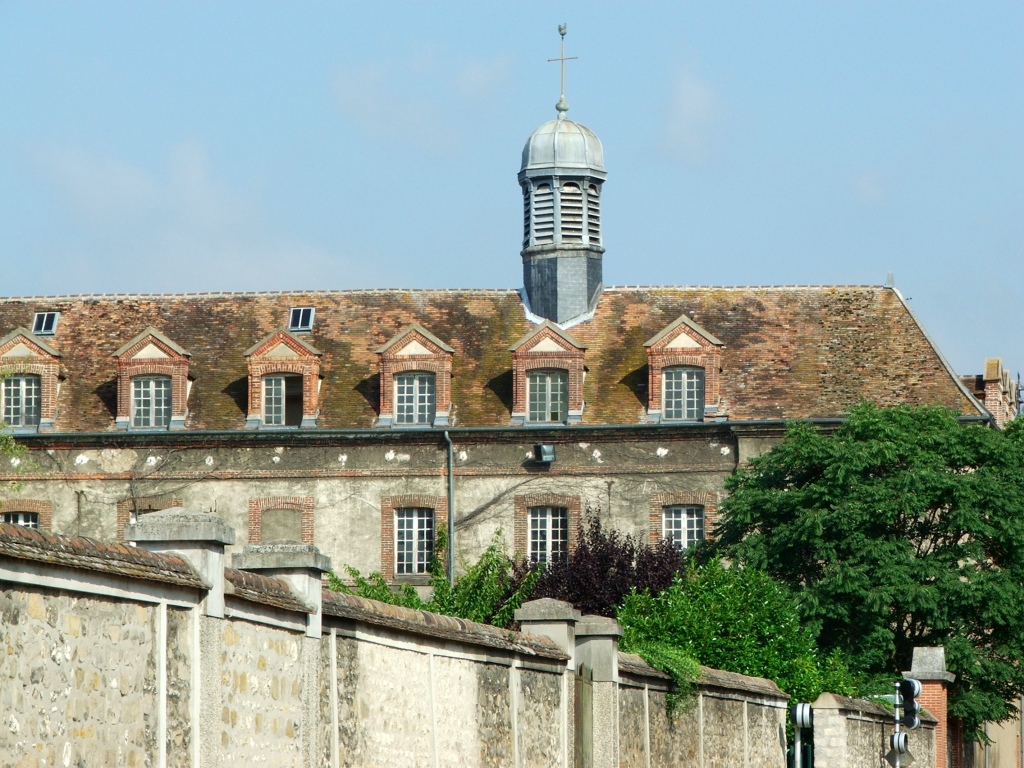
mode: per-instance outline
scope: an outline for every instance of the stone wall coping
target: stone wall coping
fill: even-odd
[[[325,555],[313,544],[291,543],[275,543],[251,544],[246,546],[243,551],[232,555],[232,564],[235,568],[247,570],[266,570],[299,569],[313,570],[322,573],[331,571],[331,559]]]
[[[623,636],[624,631],[621,625],[614,619],[596,615],[585,615],[576,623],[576,638],[598,636],[613,637],[617,639]]]
[[[224,572],[225,576],[225,595],[251,602],[306,614],[315,613],[315,609],[296,597],[285,580],[238,569],[226,568]]]
[[[700,675],[697,684],[703,688],[715,688],[731,690],[739,690],[771,697],[788,700],[788,694],[780,689],[774,681],[766,679],[700,666]]]
[[[105,542],[89,538],[52,533],[17,525],[0,523],[0,555],[60,567],[75,568],[130,578],[176,585],[190,588],[205,589],[211,588],[187,561],[175,555],[153,552],[119,543]]]
[[[384,603],[348,594],[324,590],[323,595],[322,610],[324,615],[361,621],[370,624],[457,642],[505,650],[557,661],[567,661],[569,657],[550,639],[458,618]]]
[[[828,709],[853,714],[857,714],[883,718],[891,721],[894,716],[893,709],[879,702],[868,699],[857,699],[835,694],[824,692],[812,703],[812,708],[816,710],[820,709],[824,710]],[[922,709],[919,714],[922,723],[937,724],[938,720],[926,710]]]
[[[543,598],[535,600],[528,601],[515,611],[514,617],[517,622],[532,621],[541,621],[545,622],[562,621],[577,623],[580,619],[580,612],[574,608],[570,603],[549,598]]]
[[[187,508],[176,507],[145,514],[125,529],[125,540],[139,542],[173,541],[178,542],[207,542],[231,545],[235,544],[235,531],[220,518],[215,515]]]
[[[622,652],[618,652],[618,665],[620,673],[625,673],[640,677],[655,678],[664,681],[672,681],[672,676],[649,665],[642,657],[637,654]]]

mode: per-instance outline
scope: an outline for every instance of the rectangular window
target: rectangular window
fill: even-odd
[[[172,405],[172,385],[170,377],[160,376],[143,376],[132,379],[132,426],[136,428],[166,428],[170,424]]]
[[[12,427],[38,427],[40,422],[41,406],[41,380],[39,376],[31,375],[11,376],[3,380],[2,397],[2,412],[3,422]]]
[[[4,512],[2,516],[2,521],[7,524],[11,524],[20,525],[24,527],[38,529],[39,527],[39,515],[35,512]]]
[[[690,506],[678,506],[666,507],[663,511],[663,536],[670,541],[675,549],[680,552],[697,544],[704,540],[704,510],[702,506],[694,505]]]
[[[395,510],[395,535],[396,575],[415,575],[428,573],[434,550],[434,510],[427,508],[400,508]]]
[[[293,331],[306,332],[311,331],[313,325],[315,310],[313,307],[295,307],[290,310],[288,330]]]
[[[263,424],[267,426],[301,426],[303,414],[303,377],[299,375],[287,374],[264,376],[263,383]]]
[[[529,557],[536,562],[546,563],[565,559],[568,555],[568,511],[565,507],[541,506],[529,508]]]
[[[60,312],[39,312],[34,315],[32,331],[34,335],[45,336],[51,336],[55,334],[58,320]]]
[[[704,372],[702,368],[685,367],[667,368],[663,375],[663,416],[664,420],[697,421],[704,419]]]
[[[568,403],[568,375],[566,371],[535,371],[528,374],[528,421],[536,423],[565,423],[567,419]]]
[[[399,424],[416,425],[433,425],[435,413],[435,376],[431,373],[410,373],[397,375],[395,379],[395,422]]]

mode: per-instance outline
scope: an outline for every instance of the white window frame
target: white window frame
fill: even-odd
[[[672,366],[664,369],[662,373],[662,419],[666,421],[702,421],[704,416],[705,390],[705,368],[691,366]]]
[[[39,529],[39,513],[35,512],[16,511],[2,512],[2,522],[8,524],[12,524],[34,529]]]
[[[433,424],[436,412],[436,375],[429,372],[403,372],[394,375],[394,424],[406,426],[429,426]]]
[[[42,393],[42,377],[34,374],[12,375],[2,379],[0,383],[0,422],[16,429],[21,428],[29,429],[38,428],[41,417]]]
[[[527,422],[550,424],[566,423],[568,416],[569,384],[569,372],[563,369],[542,369],[527,371]]]
[[[663,508],[663,523],[662,530],[664,538],[670,541],[676,551],[681,552],[698,544],[705,539],[705,508],[700,505],[674,505]]]
[[[173,404],[173,384],[172,377],[164,375],[135,376],[131,380],[131,424],[133,429],[164,429],[169,427],[172,416]]]
[[[315,307],[295,307],[290,309],[288,330],[294,332],[307,332],[311,331],[315,320]]]
[[[400,576],[415,576],[428,574],[434,554],[435,520],[435,509],[423,507],[401,507],[395,509],[394,517],[395,535],[395,575]]]
[[[32,330],[33,335],[40,336],[52,336],[56,333],[60,312],[51,311],[49,312],[38,312],[34,314]]]
[[[305,378],[302,374],[277,372],[265,375],[262,379],[262,422],[264,426],[279,427],[295,427],[301,425],[301,416],[298,424],[287,425],[287,417],[288,391],[287,380],[290,378],[298,380],[302,389],[302,396],[304,397]]]
[[[569,551],[568,509],[564,507],[545,505],[528,508],[528,558],[536,562],[548,563],[567,558]]]

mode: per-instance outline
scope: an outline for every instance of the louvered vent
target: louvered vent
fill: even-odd
[[[545,182],[535,187],[533,199],[533,244],[549,244],[554,242],[554,222],[553,195],[551,186]]]
[[[590,184],[587,190],[587,219],[588,239],[591,244],[600,245],[601,241],[600,222],[600,204],[599,189],[596,185]]]
[[[560,190],[560,210],[561,238],[562,242],[583,242],[583,197],[582,190],[578,184],[572,183],[565,183]]]
[[[530,222],[531,218],[530,197],[530,191],[529,186],[524,185],[523,189],[524,201],[524,223],[523,246],[524,248],[530,246]]]

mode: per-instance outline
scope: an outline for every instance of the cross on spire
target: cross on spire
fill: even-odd
[[[561,56],[558,58],[548,59],[548,63],[557,61],[561,64],[561,93],[559,101],[556,105],[556,109],[558,113],[558,119],[564,119],[569,107],[565,99],[565,62],[568,60],[577,60],[578,56],[566,57],[564,41],[567,28],[567,24],[563,23],[558,26],[558,31],[561,37]]]

